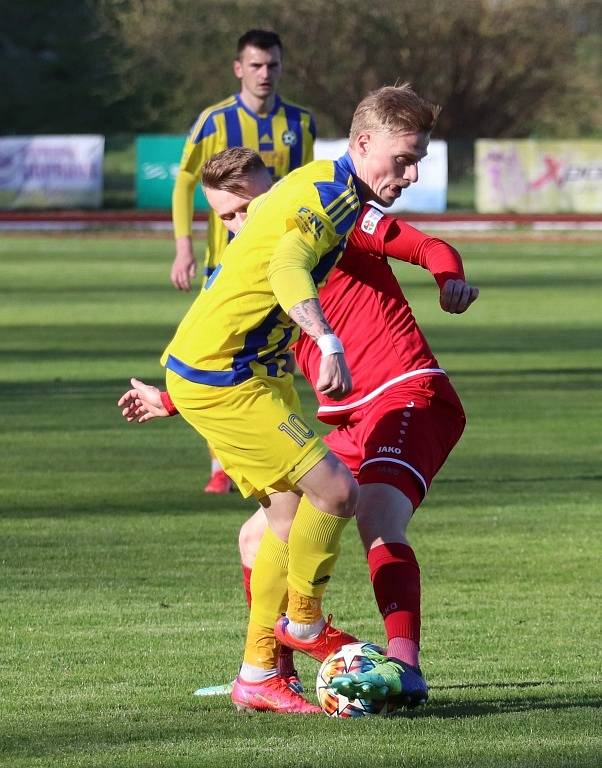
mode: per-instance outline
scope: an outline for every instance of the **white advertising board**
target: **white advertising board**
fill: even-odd
[[[0,137],[0,208],[98,208],[102,204],[104,137],[95,135]]]

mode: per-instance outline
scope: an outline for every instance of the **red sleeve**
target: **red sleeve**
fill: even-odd
[[[169,416],[173,416],[179,413],[177,408],[171,399],[167,391],[161,391],[160,393],[161,401],[163,406],[167,411]]]
[[[440,288],[442,288],[447,279],[464,279],[464,271],[460,255],[451,245],[439,239],[427,235],[395,217],[383,214],[374,226],[369,226],[367,231],[362,227],[366,212],[365,208],[350,237],[349,244],[362,252],[370,252],[417,265],[431,272]]]

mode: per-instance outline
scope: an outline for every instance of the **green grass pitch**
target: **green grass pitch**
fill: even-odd
[[[238,669],[246,618],[237,554],[237,529],[254,507],[233,494],[225,498],[205,497],[200,491],[207,475],[206,451],[193,432],[177,419],[140,426],[123,423],[114,403],[132,374],[160,384],[159,354],[193,296],[178,294],[167,281],[173,246],[165,239],[6,237],[0,240],[2,444],[0,471],[0,765],[15,768],[89,767],[116,768],[244,767],[351,768],[506,766],[557,768],[600,765],[600,582],[602,241],[459,243],[470,278],[481,287],[481,299],[464,317],[441,313],[433,281],[423,271],[403,264],[396,270],[431,344],[461,394],[470,421],[462,441],[435,482],[410,531],[423,571],[423,665],[432,690],[428,707],[406,716],[347,721],[272,715],[240,716],[225,698],[193,698],[195,688],[229,681]],[[367,640],[384,641],[356,531],[350,525],[326,604],[340,624]],[[311,690],[317,665],[300,658],[302,676]],[[306,413],[313,412],[310,391],[302,385]]]

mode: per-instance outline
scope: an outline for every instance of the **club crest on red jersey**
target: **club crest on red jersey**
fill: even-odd
[[[366,213],[361,224],[361,230],[369,234],[374,234],[378,223],[382,219],[384,214],[379,210],[371,206],[370,208]]]

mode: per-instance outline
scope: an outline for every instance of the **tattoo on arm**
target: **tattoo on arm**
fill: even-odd
[[[288,314],[300,327],[304,331],[315,341],[325,334],[332,334],[333,332],[324,315],[318,299],[312,298],[301,301],[290,309]]]

